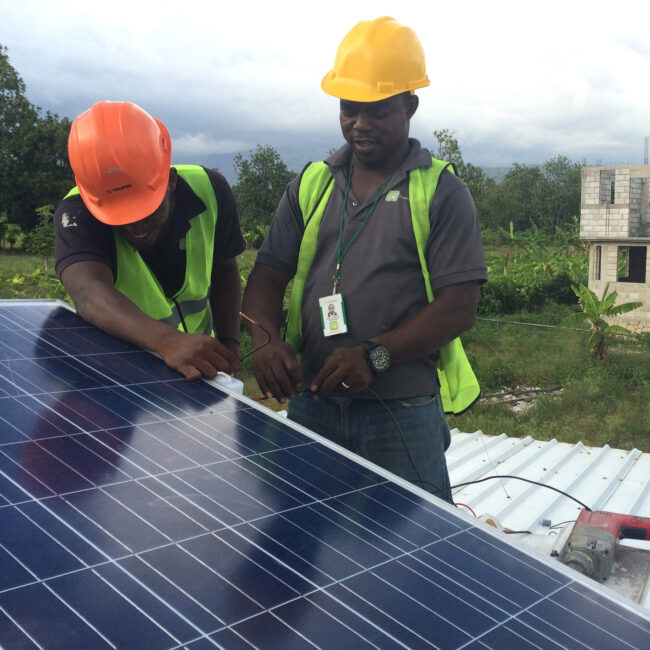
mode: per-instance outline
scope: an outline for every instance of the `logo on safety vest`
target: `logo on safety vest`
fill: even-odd
[[[386,195],[385,201],[390,202],[397,202],[399,199],[403,199],[408,200],[408,197],[400,195],[400,194],[399,190],[390,190]]]

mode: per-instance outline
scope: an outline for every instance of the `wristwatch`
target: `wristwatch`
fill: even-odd
[[[390,368],[390,355],[387,349],[383,346],[370,340],[364,340],[361,344],[365,348],[367,364],[373,373],[379,373],[384,372]]]

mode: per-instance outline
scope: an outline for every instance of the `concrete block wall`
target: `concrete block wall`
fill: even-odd
[[[589,168],[582,168],[581,195],[581,205],[599,205],[601,202],[601,191],[600,180],[598,175],[589,172]]]
[[[580,237],[587,240],[598,238],[614,238],[650,236],[650,201],[648,187],[650,180],[650,164],[631,167],[583,167],[582,172]],[[614,183],[614,202],[612,202],[612,179]]]
[[[630,242],[623,241],[592,244],[590,248],[589,265],[589,277],[588,286],[600,299],[606,283],[610,282],[610,292],[615,290],[618,294],[617,304],[635,301],[644,303],[641,307],[611,320],[610,322],[618,324],[637,332],[644,331],[650,331],[650,249],[646,258],[646,280],[644,284],[639,283],[617,282],[618,275],[617,262],[619,246],[627,246]],[[595,279],[594,265],[597,245],[601,245],[601,269],[600,280]]]
[[[639,178],[630,178],[629,201],[629,232],[631,237],[637,237],[641,236],[640,222],[641,212],[641,203],[642,195],[643,179]]]
[[[646,237],[650,237],[650,178],[641,178],[641,185],[640,189],[641,193],[640,202],[639,227],[639,236]]]
[[[630,180],[631,172],[630,168],[619,168],[621,167],[615,169],[615,205],[629,204]]]
[[[583,206],[581,210],[580,229],[580,238],[590,240],[602,238],[622,238],[630,236],[629,230],[630,222],[628,205],[603,205]]]
[[[611,203],[611,183],[614,177],[614,172],[611,170],[601,170],[599,176],[599,199],[598,203],[603,204],[607,204]]]
[[[604,280],[613,283],[617,282],[618,272],[618,245],[609,245],[604,247],[604,264],[603,268]],[[603,279],[603,275],[601,275],[601,279]]]

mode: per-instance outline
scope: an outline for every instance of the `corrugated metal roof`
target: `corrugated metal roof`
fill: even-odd
[[[565,492],[592,509],[650,518],[650,454],[634,449],[627,451],[605,446],[601,448],[555,441],[539,441],[529,437],[488,436],[479,431],[466,434],[454,428],[451,443],[446,455],[452,486],[494,475],[512,475],[539,482]],[[535,547],[528,537],[548,536],[549,544],[535,549],[548,554],[553,543],[557,544],[561,523],[575,520],[583,507],[564,495],[545,487],[510,478],[496,478],[453,490],[454,502],[468,505],[477,516],[489,514],[496,519],[502,528],[533,533],[519,536],[522,544]],[[645,607],[650,608],[650,594],[647,588],[640,600]],[[636,544],[649,549],[647,542]],[[565,534],[571,529],[570,525],[565,527]]]

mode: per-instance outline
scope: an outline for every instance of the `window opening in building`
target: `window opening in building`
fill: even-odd
[[[600,180],[599,203],[602,204],[615,204],[615,170],[600,170]]]
[[[593,271],[592,278],[595,280],[601,280],[601,262],[602,248],[600,245],[596,245],[594,250],[593,267]]]
[[[647,250],[647,246],[619,246],[617,256],[617,281],[621,282],[642,283],[646,283],[646,270]]]

